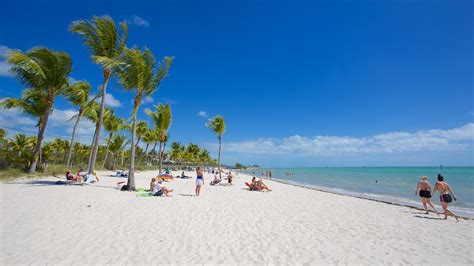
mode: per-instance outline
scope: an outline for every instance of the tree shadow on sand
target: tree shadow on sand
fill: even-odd
[[[100,185],[96,183],[92,184],[82,183],[67,181],[57,180],[59,181],[49,180],[35,180],[24,183],[27,187],[31,187],[52,186],[79,186],[81,187],[87,185],[91,185],[94,187],[112,189],[116,189],[116,187],[112,186],[108,186]]]
[[[443,220],[445,219],[440,217],[438,218],[434,217],[430,217],[424,216],[416,215],[413,217],[420,218],[434,220]]]

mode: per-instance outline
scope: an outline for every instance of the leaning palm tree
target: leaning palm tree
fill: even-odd
[[[136,165],[138,166],[143,159],[147,154],[148,149],[150,144],[151,144],[155,141],[156,137],[156,133],[149,128],[147,126],[146,129],[142,137],[144,142],[146,143],[146,147],[144,152],[138,161]]]
[[[218,161],[217,161],[219,173],[219,177],[221,178],[220,156],[221,152],[222,134],[223,134],[225,130],[225,121],[223,116],[218,115],[208,120],[207,125],[210,129],[218,135],[219,144],[218,157]]]
[[[29,110],[30,106],[25,106],[27,99],[15,99],[4,101],[4,107],[9,108],[16,107],[30,115],[33,113],[39,117],[38,130],[38,140],[32,156],[32,160],[28,172],[33,175],[36,170],[42,142],[49,117],[53,110],[54,101],[56,97],[64,92],[68,85],[68,77],[72,69],[72,61],[69,55],[64,52],[58,52],[42,47],[38,47],[31,49],[25,53],[20,51],[11,52],[8,56],[8,62],[11,66],[10,70],[19,81],[30,88],[28,94],[34,102],[41,105],[38,110]]]
[[[15,138],[9,143],[11,148],[12,148],[12,151],[16,153],[16,155],[18,158],[22,156],[22,152],[24,152],[26,148],[27,149],[32,148],[33,144],[32,146],[33,143],[26,135],[22,134],[17,134],[13,137]]]
[[[160,143],[159,152],[159,172],[161,175],[162,169],[162,156],[164,149],[163,144],[168,138],[168,131],[171,125],[172,117],[171,108],[169,104],[160,104],[155,106],[156,111],[154,112],[148,109],[147,108],[146,113],[151,117],[155,124],[154,129],[157,135],[158,139]]]
[[[140,143],[140,141],[145,134],[149,131],[148,125],[145,121],[139,120],[138,119],[136,126],[136,132],[137,140],[135,144],[135,146],[138,146]],[[128,129],[132,130],[133,128],[133,123],[132,121],[132,126]]]
[[[110,116],[105,116],[104,121],[104,125],[105,129],[109,132],[109,136],[107,142],[107,143],[104,160],[103,163],[102,168],[104,168],[107,160],[109,149],[109,145],[110,147],[111,140],[115,133],[123,129],[124,125],[123,124],[123,119],[114,115],[112,112]]]
[[[75,83],[75,84],[71,86],[65,91],[65,95],[70,102],[74,105],[78,106],[79,108],[78,114],[71,118],[76,120],[74,125],[70,142],[69,150],[67,155],[66,166],[70,168],[70,162],[72,154],[74,147],[74,142],[76,130],[80,120],[84,114],[88,112],[93,108],[95,101],[96,97],[92,99],[89,99],[90,89],[90,84],[85,81],[80,81]]]
[[[112,168],[115,169],[116,161],[116,160],[118,156],[123,150],[128,143],[129,143],[126,139],[126,135],[115,135],[109,147],[113,155],[112,162]]]
[[[143,51],[136,48],[131,49],[126,49],[121,59],[123,63],[120,67],[118,72],[120,82],[126,90],[136,90],[136,95],[134,101],[134,105],[132,115],[132,131],[131,154],[128,181],[128,186],[130,190],[135,190],[135,181],[134,177],[135,161],[135,152],[136,150],[135,141],[137,125],[137,114],[144,95],[147,96],[151,95],[158,87],[163,78],[167,76],[173,60],[173,57],[165,57],[163,61],[159,63],[157,68],[155,71],[155,59],[151,51],[147,48]]]
[[[88,172],[92,173],[95,166],[99,146],[100,134],[104,117],[106,90],[108,82],[113,73],[113,68],[119,64],[121,55],[125,48],[128,34],[128,27],[125,21],[120,23],[120,30],[118,30],[114,21],[108,16],[99,17],[95,16],[90,20],[82,20],[74,21],[70,26],[70,31],[77,33],[81,36],[85,45],[89,47],[94,63],[101,65],[103,69],[103,83],[101,89],[101,102],[98,120],[98,124],[95,131],[92,148],[91,157],[88,167]]]

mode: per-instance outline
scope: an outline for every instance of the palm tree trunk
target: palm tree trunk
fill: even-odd
[[[43,140],[45,131],[50,113],[52,107],[49,107],[48,107],[45,112],[42,120],[39,126],[37,143],[33,154],[32,161],[28,173],[33,175],[36,171],[36,167],[38,162],[38,158],[40,153],[42,141]],[[52,106],[52,100],[50,100],[50,105]]]
[[[92,161],[93,148],[95,144],[97,130],[98,126],[98,122],[96,122],[96,127],[93,137],[90,150],[88,160],[88,164],[87,162],[88,168],[91,163]]]
[[[73,128],[69,151],[67,157],[66,167],[69,168],[70,166],[70,162],[72,154],[74,142],[75,134],[77,127],[81,117],[81,114],[79,113],[74,126]]]
[[[152,153],[154,155],[155,154],[155,150],[157,143],[158,142],[155,142],[151,152],[149,153]],[[149,159],[148,162],[150,161]]]
[[[137,118],[136,118],[141,100],[141,93],[137,93],[137,95],[134,101],[133,120],[132,132],[131,149],[131,154],[127,185],[128,185],[129,190],[135,190],[135,181],[134,177],[135,163],[135,153],[136,147],[135,142],[137,123]]]
[[[112,168],[115,169],[116,157],[117,157],[116,154],[113,154]]]
[[[108,138],[106,150],[104,160],[102,167],[103,169],[105,166],[108,155],[109,148],[111,139],[113,136],[114,132],[113,131],[109,133],[109,138]]]
[[[149,145],[147,142],[146,148],[144,152],[144,153],[139,160],[138,159],[137,166],[138,166],[142,160],[146,155],[147,151],[149,147]]]
[[[163,173],[162,172],[162,150],[163,142],[160,141],[159,152],[159,174]]]
[[[218,164],[219,178],[222,179],[221,172],[220,158],[221,150],[221,137],[219,137],[219,143],[218,158]]]
[[[109,69],[105,69],[103,74],[104,78],[102,89],[101,102],[101,107],[99,115],[98,126],[96,129],[96,135],[95,133],[94,143],[92,151],[91,160],[88,166],[88,173],[91,174],[93,173],[95,165],[97,158],[98,149],[99,147],[100,133],[102,126],[105,108],[105,104],[106,90],[109,79],[112,73]]]

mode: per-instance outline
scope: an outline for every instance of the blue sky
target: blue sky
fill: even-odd
[[[224,163],[242,162],[270,166],[306,166],[472,165],[473,161],[474,112],[473,101],[473,35],[473,1],[206,1],[88,1],[69,3],[58,1],[25,1],[20,9],[16,2],[3,2],[0,20],[0,52],[15,49],[25,50],[40,45],[70,53],[74,61],[72,77],[77,80],[87,79],[95,89],[101,84],[101,70],[90,61],[87,48],[83,46],[78,36],[68,32],[68,26],[74,19],[87,19],[95,15],[109,15],[117,21],[126,20],[130,23],[128,46],[149,47],[158,58],[172,54],[176,58],[170,74],[155,94],[144,103],[139,114],[140,119],[147,119],[144,110],[159,102],[172,103],[173,117],[170,140],[185,143],[193,142],[208,147],[214,155],[217,137],[204,126],[208,116],[220,114],[226,118],[227,130],[224,135],[223,158]],[[64,126],[65,119],[74,113],[75,108],[59,97],[48,134],[68,137],[70,129]],[[125,118],[130,116],[132,94],[124,91],[115,80],[109,86],[109,101],[117,114]],[[0,98],[19,96],[23,87],[8,74],[4,58],[0,58]],[[0,125],[32,130],[32,122],[13,111],[2,111]],[[79,138],[85,141],[92,135],[90,125],[83,122]]]

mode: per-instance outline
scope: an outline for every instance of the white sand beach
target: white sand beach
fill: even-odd
[[[126,178],[107,177],[112,172],[100,172],[101,182],[89,185],[53,185],[59,178],[26,179],[0,184],[1,201],[0,210],[1,221],[0,264],[106,264],[110,263],[147,264],[221,264],[262,264],[338,263],[361,264],[474,264],[474,220],[462,220],[458,223],[452,218],[446,221],[434,214],[426,215],[419,210],[317,191],[270,181],[264,181],[274,191],[270,192],[255,192],[246,190],[244,184],[250,177],[239,174],[235,179],[233,186],[209,186],[210,175],[205,176],[206,180],[200,197],[194,197],[195,179],[176,179],[163,185],[174,190],[173,197],[137,197],[137,192],[122,192],[116,189],[116,183]],[[142,172],[137,174],[137,187],[146,188],[149,184],[149,179],[157,172]]]

